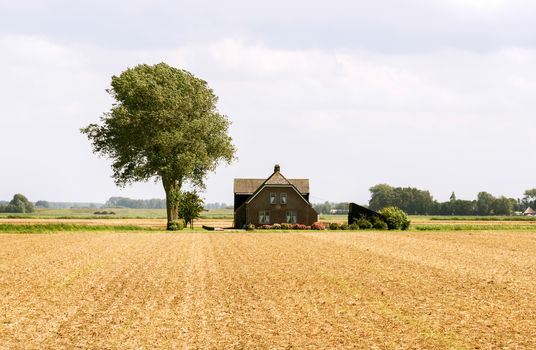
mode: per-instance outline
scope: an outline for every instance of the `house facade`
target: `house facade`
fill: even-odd
[[[318,220],[318,214],[309,201],[309,179],[287,179],[281,174],[279,165],[276,165],[272,174],[266,179],[234,179],[234,228],[242,228],[248,224],[261,225],[268,225],[285,223],[311,225]]]

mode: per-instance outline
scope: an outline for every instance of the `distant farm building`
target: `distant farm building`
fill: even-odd
[[[528,207],[523,213],[523,215],[528,216],[536,216],[536,211],[530,207]]]
[[[374,211],[367,208],[354,203],[349,203],[348,220],[348,224],[351,224],[355,221],[363,217],[370,221],[376,218],[384,219],[382,215]]]
[[[301,224],[310,225],[318,220],[318,214],[309,201],[309,179],[287,179],[280,172],[280,165],[275,165],[273,173],[266,179],[243,179],[239,178],[234,180],[234,228],[242,228],[248,224],[261,225],[268,225],[278,223]]]

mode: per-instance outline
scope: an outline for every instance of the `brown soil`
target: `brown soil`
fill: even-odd
[[[453,233],[199,233],[177,234],[140,232],[123,233],[0,234],[0,349],[46,348],[53,349],[89,348],[94,349],[151,349],[155,348],[222,349],[265,348],[279,349],[336,348],[391,349],[479,348],[536,349],[536,232]]]

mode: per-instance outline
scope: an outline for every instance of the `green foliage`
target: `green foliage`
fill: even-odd
[[[179,231],[184,229],[185,227],[185,221],[182,219],[178,219],[167,223],[167,230],[172,231]]]
[[[281,229],[283,230],[287,230],[291,229],[291,226],[287,223],[281,223],[280,226],[281,224]]]
[[[410,222],[405,212],[399,208],[395,207],[388,207],[381,210],[380,213],[384,218],[389,230],[406,230],[410,227]]]
[[[434,217],[424,217],[427,219],[434,221],[444,220],[455,221],[519,221],[523,222],[524,221],[536,221],[536,217],[526,216],[438,216]]]
[[[412,225],[412,230],[419,231],[485,231],[527,231],[534,232],[534,226],[526,224],[423,224],[421,225]]]
[[[340,229],[340,225],[337,223],[330,223],[329,225],[329,229],[332,230],[338,230]]]
[[[477,196],[476,207],[476,211],[478,215],[489,215],[492,209],[493,202],[496,200],[494,196],[489,193],[485,192],[479,192]]]
[[[525,191],[525,196],[523,200],[503,197],[496,198],[492,195],[486,192],[480,192],[475,200],[467,200],[457,199],[456,195],[453,191],[448,201],[444,202],[438,202],[434,200],[428,191],[424,191],[414,188],[393,187],[385,184],[380,184],[370,188],[371,196],[369,204],[370,209],[375,210],[380,210],[386,207],[395,206],[412,215],[510,215],[514,210],[523,211],[531,202],[533,198],[536,205],[536,191],[529,190]]]
[[[353,222],[355,223],[350,224],[348,227],[349,230],[358,230],[360,229],[357,223]]]
[[[15,194],[10,202],[6,205],[0,207],[0,212],[13,213],[30,213],[34,212],[34,207],[32,203],[22,194]]]
[[[96,211],[92,214],[97,215],[115,215],[117,214],[113,211],[109,211],[103,210],[105,211]]]
[[[379,218],[375,216],[372,219],[372,227],[377,230],[386,230],[388,229],[388,225],[382,220]]]
[[[498,215],[510,215],[513,209],[514,203],[512,203],[511,199],[509,199],[503,196],[502,196],[498,198],[492,203],[492,208],[493,214]]]
[[[131,225],[84,225],[76,224],[55,223],[51,224],[0,224],[0,232],[7,233],[49,233],[66,232],[111,231],[156,231],[156,229]]]
[[[337,213],[340,214],[344,214],[348,213],[348,209],[349,203],[347,202],[342,202],[336,203],[327,201],[323,203],[317,203],[313,204],[313,208],[320,214],[331,214],[332,210]]]
[[[208,172],[214,171],[221,160],[229,163],[233,160],[235,151],[231,138],[228,134],[229,119],[216,110],[217,97],[207,83],[184,70],[171,67],[163,62],[155,65],[139,65],[112,77],[111,88],[107,91],[116,101],[110,111],[101,118],[102,125],[91,124],[81,130],[89,139],[95,153],[112,159],[113,177],[117,185],[122,186],[133,182],[149,180],[155,178],[161,180],[166,194],[168,223],[178,218],[178,199],[183,183],[188,181],[196,186],[203,187],[205,178]]]
[[[190,224],[190,228],[193,228],[193,220],[200,217],[200,214],[203,210],[203,201],[195,191],[188,191],[190,192],[185,192],[180,195],[178,203],[179,211],[180,216],[185,220],[186,225]]]
[[[104,205],[104,207],[108,208],[112,208],[123,207],[128,208],[151,209],[161,209],[166,208],[166,201],[163,199],[146,199],[148,200],[140,199],[132,199],[124,197],[110,197]]]
[[[255,225],[253,224],[249,224],[245,226],[246,231],[251,231],[255,230]]]
[[[518,202],[516,206],[516,210],[523,211],[530,207],[533,209],[536,209],[536,188],[532,188],[534,189],[529,189],[525,190],[523,199],[518,199]]]
[[[273,224],[271,228],[275,230],[279,230],[283,228],[282,227],[281,224],[276,223],[274,224]]]
[[[47,201],[42,200],[38,200],[35,204],[36,207],[48,208],[50,207],[50,203]]]
[[[343,223],[342,225],[341,223],[340,229],[343,230],[349,230],[350,228],[348,224],[347,223]]]
[[[370,229],[373,227],[372,223],[365,217],[363,216],[356,220],[355,221],[355,226],[356,224],[359,229]]]
[[[369,209],[377,211],[389,206],[396,206],[411,214],[429,214],[433,212],[435,202],[429,191],[425,191],[409,187],[405,188],[399,187],[395,187],[385,184],[380,184],[370,188],[371,196],[369,203]]]
[[[455,199],[452,201],[448,202],[451,206],[451,211],[453,215],[471,215],[475,213],[476,211],[476,203],[475,201],[463,200]]]

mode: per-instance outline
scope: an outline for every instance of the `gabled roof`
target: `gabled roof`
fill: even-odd
[[[253,194],[259,187],[265,183],[266,179],[234,179],[234,194]],[[309,193],[309,179],[285,179],[292,185],[296,187],[301,194],[304,195]],[[277,184],[277,179],[273,179],[274,183],[268,183],[271,184]],[[271,176],[269,180],[273,177]]]
[[[299,189],[287,179],[280,173],[280,168],[277,163],[274,168],[274,171],[271,176],[267,179],[253,192],[251,196],[246,202],[247,203],[251,202],[263,188],[267,187],[280,186],[287,186],[291,188],[296,192],[303,201],[309,205],[310,204],[303,196]],[[304,180],[307,181],[307,189],[308,191],[308,180]]]
[[[534,210],[530,207],[528,207],[524,212],[523,214],[536,214],[536,211]]]

